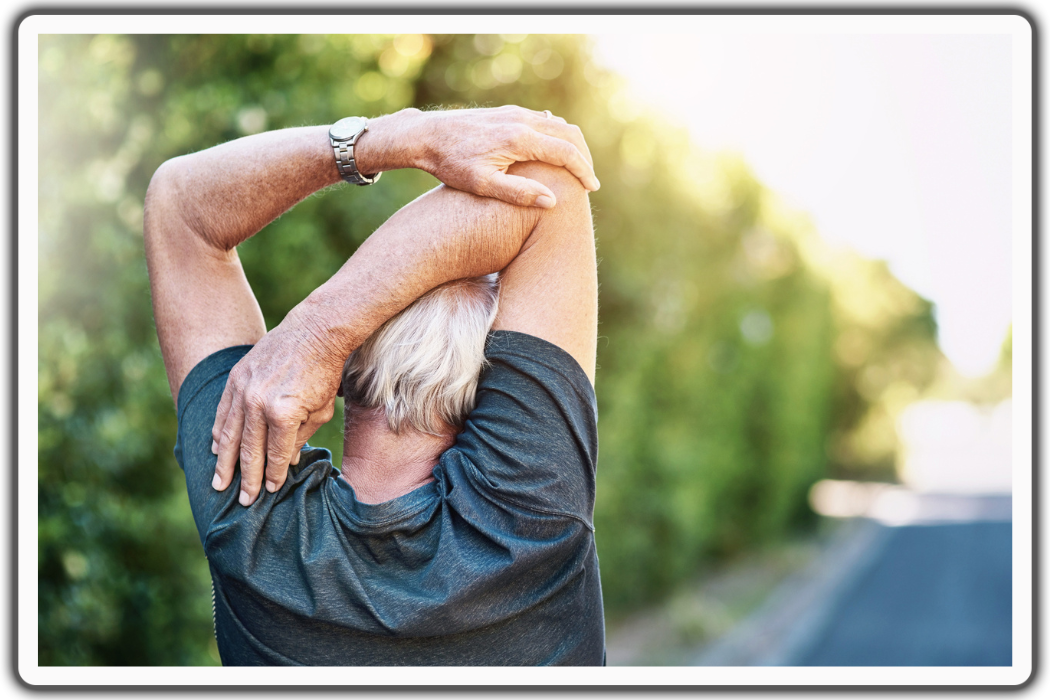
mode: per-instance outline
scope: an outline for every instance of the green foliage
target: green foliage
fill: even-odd
[[[739,160],[698,150],[684,132],[632,103],[619,80],[591,62],[586,38],[573,36],[42,36],[40,40],[39,651],[43,665],[217,664],[210,619],[208,574],[174,457],[175,417],[152,323],[141,237],[142,203],[151,174],[166,159],[260,130],[334,121],[350,114],[374,115],[407,107],[517,104],[562,115],[585,132],[603,188],[592,196],[600,258],[601,318],[597,385],[601,450],[595,519],[607,606],[615,613],[660,595],[694,573],[703,562],[775,539],[807,522],[806,489],[829,468],[848,475],[892,459],[893,444],[864,452],[864,428],[879,414],[889,387],[923,387],[936,357],[931,309],[877,265],[851,259],[846,276],[815,262],[821,246],[804,223],[786,214]],[[419,171],[397,171],[366,191],[344,186],[310,198],[238,250],[270,328],[333,272],[383,220],[436,182]],[[341,456],[339,412],[314,440]]]

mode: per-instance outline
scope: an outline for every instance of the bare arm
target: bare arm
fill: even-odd
[[[146,196],[144,230],[146,259],[149,270],[155,321],[173,398],[177,402],[179,388],[192,367],[213,352],[232,345],[257,343],[266,332],[263,316],[242,269],[235,247],[305,197],[340,180],[323,127],[308,127],[261,134],[166,162],[154,175]]]
[[[225,489],[232,480],[238,455],[241,463],[242,504],[253,503],[265,476],[267,491],[281,488],[291,459],[272,453],[274,446],[292,441],[294,456],[320,424],[330,419],[344,361],[379,326],[430,289],[448,281],[503,270],[501,304],[495,327],[534,334],[572,353],[593,381],[597,308],[597,291],[593,237],[586,194],[578,181],[561,168],[531,163],[514,165],[510,171],[541,179],[555,192],[560,204],[552,210],[519,207],[440,186],[401,209],[372,235],[330,281],[321,286],[260,341],[232,371],[217,412],[213,434],[218,454],[216,488]],[[267,458],[264,471],[262,458],[250,458],[252,451]]]
[[[189,369],[210,353],[234,344],[259,343],[234,371],[215,424],[220,457],[216,486],[227,487],[239,454],[245,474],[246,502],[252,502],[258,493],[263,458],[275,465],[278,488],[292,456],[311,434],[331,417],[339,373],[345,356],[381,323],[433,286],[448,280],[502,269],[530,237],[539,210],[518,209],[494,200],[477,200],[469,218],[455,199],[472,196],[444,188],[411,204],[419,219],[399,213],[373,236],[330,282],[318,289],[269,334],[233,248],[312,192],[339,181],[324,127],[307,127],[250,137],[168,162],[156,174],[147,195],[146,248],[158,332],[174,398]],[[540,181],[508,172],[515,158],[536,157],[567,166],[590,187],[598,187],[583,156],[587,149],[575,127],[517,108],[422,114],[413,110],[377,120],[359,143],[358,164],[365,173],[417,165],[461,186],[538,205],[544,193],[555,202],[560,195]],[[506,233],[492,235],[498,222]]]
[[[340,181],[324,125],[269,132],[237,140],[165,163],[154,176],[146,200],[146,245],[159,337],[174,398],[188,371],[210,353],[230,345],[256,342],[265,332],[261,314],[233,249],[310,194]],[[457,188],[519,204],[554,206],[554,193],[542,183],[505,172],[515,160],[540,160],[568,166],[590,187],[597,188],[585,143],[577,128],[517,107],[425,113],[410,109],[372,121],[356,150],[359,167],[366,173],[409,167],[422,167]],[[525,121],[561,138],[525,126]]]

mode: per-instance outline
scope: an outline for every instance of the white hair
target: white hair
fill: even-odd
[[[498,309],[499,285],[498,272],[481,277],[456,280],[432,289],[377,329],[346,361],[343,372],[343,391],[346,399],[365,409],[384,409],[389,427],[397,434],[406,425],[424,433],[439,435],[449,427],[462,428],[466,417],[474,407],[477,382],[485,363],[485,343]]]

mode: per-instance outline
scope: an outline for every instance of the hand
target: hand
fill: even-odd
[[[300,451],[309,438],[333,416],[335,396],[339,385],[343,361],[325,350],[314,335],[293,320],[290,318],[266,334],[232,370],[218,408],[212,431],[214,452],[218,455],[213,486],[216,490],[225,490],[232,481],[236,462],[240,458],[241,480],[240,504],[246,506],[254,502],[259,494],[265,465],[266,489],[271,492],[279,490],[286,478],[289,464],[298,464]]]
[[[412,144],[409,159],[411,166],[425,170],[450,187],[482,196],[496,198],[511,204],[547,208],[555,206],[556,198],[549,188],[535,180],[507,174],[508,169],[514,162],[539,161],[566,168],[591,192],[601,187],[593,171],[593,161],[580,129],[561,118],[521,107],[509,105],[505,107],[424,112],[409,110],[375,120],[375,138],[370,145],[368,136],[361,139],[362,159],[366,161],[371,157],[366,148],[376,150]],[[400,132],[389,141],[381,134],[385,127],[380,120],[394,118],[387,133]],[[362,172],[372,172],[363,161],[358,160]],[[376,154],[374,163],[383,159]]]

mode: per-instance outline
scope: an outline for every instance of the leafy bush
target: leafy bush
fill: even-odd
[[[518,104],[550,110],[583,127],[604,187],[592,197],[600,258],[601,318],[597,385],[601,449],[595,522],[607,607],[614,613],[655,598],[694,573],[706,560],[774,540],[807,522],[806,491],[825,473],[890,475],[896,438],[885,434],[885,402],[926,385],[937,354],[930,306],[894,280],[884,267],[843,253],[831,256],[803,217],[782,207],[738,159],[696,148],[683,131],[633,103],[620,80],[592,62],[585,36],[80,36],[40,37],[39,651],[41,665],[217,664],[210,619],[208,574],[174,458],[175,417],[153,328],[141,238],[142,202],[151,174],[165,159],[264,129],[331,122],[350,114],[373,115],[406,107]],[[436,182],[423,172],[398,170],[367,191],[344,186],[312,197],[239,249],[269,327],[334,271],[385,218]],[[341,455],[340,421],[336,418],[314,440]]]

